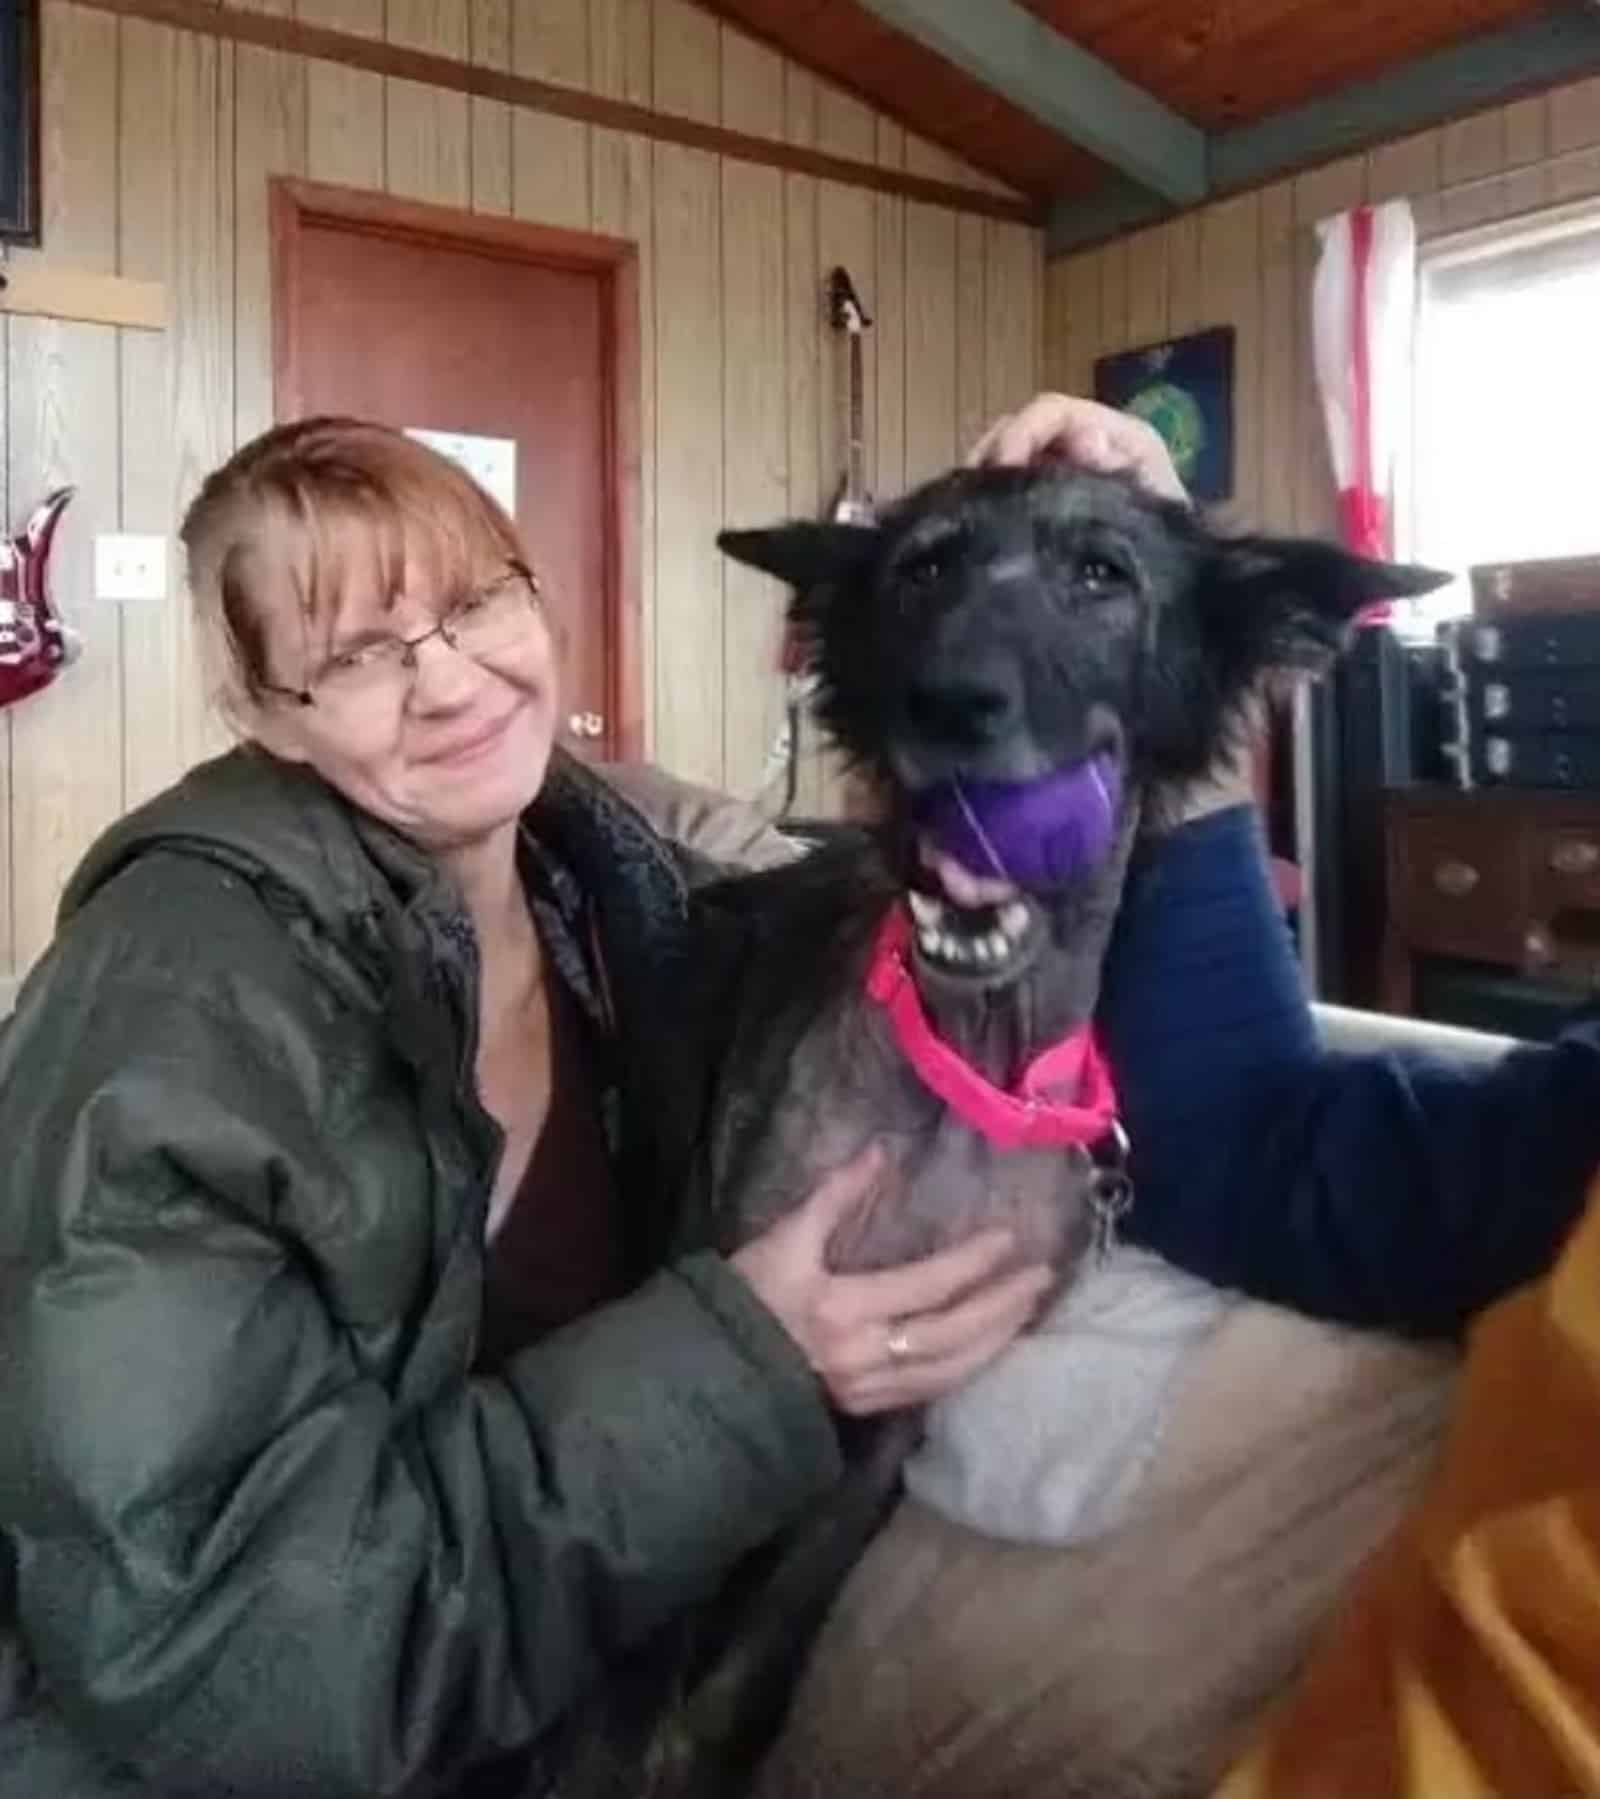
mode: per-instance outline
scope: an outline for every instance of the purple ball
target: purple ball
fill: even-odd
[[[976,876],[1008,879],[1024,889],[1047,889],[1067,886],[1103,862],[1116,839],[1121,805],[1121,769],[1115,757],[1100,754],[1067,769],[1024,782],[977,781],[953,777],[916,794],[912,813],[921,830],[940,848]]]

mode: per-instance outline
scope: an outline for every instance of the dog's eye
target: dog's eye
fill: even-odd
[[[938,585],[945,577],[947,570],[946,558],[941,551],[929,551],[911,558],[903,565],[900,572],[902,580],[911,588],[924,589]]]
[[[1079,558],[1074,574],[1077,587],[1091,596],[1097,597],[1122,591],[1131,584],[1127,569],[1104,555],[1089,554]]]

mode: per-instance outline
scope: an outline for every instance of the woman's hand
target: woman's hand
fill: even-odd
[[[806,1202],[735,1253],[729,1260],[795,1339],[838,1410],[863,1416],[925,1403],[959,1385],[1008,1346],[1029,1321],[1054,1278],[1049,1267],[1032,1267],[994,1278],[1014,1246],[1008,1232],[982,1231],[954,1249],[897,1268],[855,1276],[831,1273],[825,1263],[826,1246],[835,1228],[872,1191],[883,1170],[881,1152],[872,1148],[822,1182]]]
[[[1093,401],[1063,394],[1047,393],[1035,397],[1020,410],[995,422],[969,453],[967,465],[1022,465],[1055,457],[1095,473],[1130,473],[1144,488],[1159,497],[1186,502],[1188,498],[1165,443],[1157,431],[1140,419]]]

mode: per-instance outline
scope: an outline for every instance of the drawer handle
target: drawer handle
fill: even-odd
[[[1448,860],[1437,865],[1433,872],[1433,884],[1440,893],[1452,898],[1461,898],[1471,893],[1481,881],[1479,871],[1471,865],[1459,860]]]
[[[1570,839],[1558,843],[1549,854],[1549,865],[1554,872],[1564,875],[1577,876],[1590,874],[1600,867],[1600,845],[1588,840]]]
[[[1543,924],[1535,923],[1527,929],[1524,940],[1525,955],[1529,964],[1536,967],[1549,966],[1555,959],[1555,950],[1550,931]]]

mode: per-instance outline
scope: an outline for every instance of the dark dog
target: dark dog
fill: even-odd
[[[792,613],[819,681],[817,711],[832,739],[873,775],[886,798],[887,820],[872,842],[713,892],[706,905],[743,910],[756,942],[739,976],[724,1086],[706,1136],[702,1192],[717,1197],[710,1232],[728,1248],[764,1227],[871,1140],[889,1147],[881,1189],[829,1246],[840,1269],[886,1266],[942,1248],[993,1222],[1013,1228],[1021,1261],[1052,1260],[1069,1279],[1108,1188],[1092,1144],[1004,1146],[969,1127],[908,1062],[885,1009],[867,991],[883,964],[885,922],[906,906],[898,963],[938,1036],[995,1087],[1008,1088],[1040,1053],[1088,1024],[1140,807],[1214,766],[1269,668],[1316,668],[1330,659],[1355,616],[1374,600],[1431,590],[1443,576],[1364,561],[1330,544],[1263,537],[1223,538],[1183,507],[1149,498],[1124,481],[1056,472],[958,472],[910,494],[873,526],[799,522],[721,536],[724,551],[792,585]],[[905,1424],[871,1436],[833,1505],[779,1558],[686,1707],[656,1739],[643,1792],[707,1795],[732,1789],[777,1715],[801,1645],[888,1503],[912,1433]],[[967,807],[977,837],[952,837],[944,799],[1004,804]],[[1069,814],[1086,793],[1107,812],[1081,829]],[[1065,853],[1040,857],[1038,838],[1067,830]]]
[[[873,848],[851,859],[823,858],[753,886],[772,948],[748,968],[728,1095],[713,1123],[709,1183],[721,1197],[720,1240],[740,1242],[811,1190],[819,1176],[876,1137],[891,1145],[891,1168],[879,1195],[832,1246],[838,1267],[882,1266],[943,1247],[992,1222],[1015,1229],[1020,1259],[1050,1258],[1066,1269],[1087,1238],[1088,1153],[999,1151],[963,1127],[911,1069],[863,989],[870,942],[885,912],[909,893],[918,931],[908,959],[921,1000],[940,1036],[1001,1087],[1091,1017],[1133,827],[1141,809],[1210,770],[1244,720],[1249,698],[1268,669],[1317,669],[1329,662],[1354,617],[1375,600],[1431,590],[1443,576],[1371,563],[1322,541],[1220,537],[1187,508],[1147,497],[1124,480],[1060,472],[990,470],[958,472],[910,494],[873,526],[804,522],[722,534],[722,548],[793,586],[792,614],[819,680],[817,715],[833,740],[872,775],[887,801],[887,821]],[[929,795],[1041,791],[1099,770],[1115,815],[1103,854],[1041,867],[1030,843],[1002,845],[988,867],[964,864],[929,825]]]

